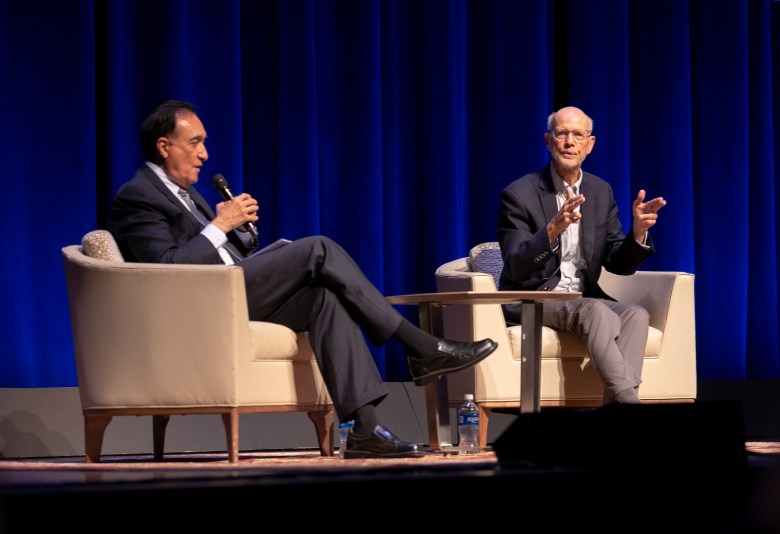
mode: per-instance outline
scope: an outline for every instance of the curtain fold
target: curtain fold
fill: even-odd
[[[247,191],[260,201],[260,243],[315,234],[329,235],[350,252],[372,281],[387,295],[435,291],[434,270],[442,263],[465,255],[475,244],[494,240],[500,191],[514,179],[547,163],[543,137],[548,114],[565,105],[578,105],[595,120],[596,146],[583,167],[613,184],[625,232],[630,230],[631,204],[640,189],[669,201],[652,232],[657,251],[642,268],[695,273],[698,374],[701,379],[779,379],[777,252],[780,240],[775,229],[780,198],[774,183],[778,146],[773,79],[779,68],[780,17],[776,1],[577,0],[394,0],[105,0],[59,3],[0,1],[0,61],[5,83],[0,84],[0,142],[5,190],[1,240],[7,253],[0,284],[1,318],[0,387],[60,387],[77,385],[60,249],[105,223],[112,196],[142,162],[138,140],[139,121],[159,102],[168,98],[188,100],[197,107],[208,133],[209,158],[197,189],[213,204],[221,199],[210,183],[213,174],[223,173],[234,192]],[[386,380],[409,380],[402,348],[392,343],[372,351]],[[416,323],[416,308],[398,309]]]

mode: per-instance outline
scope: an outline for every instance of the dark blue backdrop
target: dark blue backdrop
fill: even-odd
[[[625,226],[638,188],[669,201],[653,234],[658,251],[642,268],[652,270],[681,270],[696,274],[698,375],[705,379],[780,378],[776,221],[780,200],[774,186],[778,117],[774,110],[773,75],[780,70],[780,10],[771,0],[593,0],[589,1],[343,0],[114,0],[0,1],[0,149],[3,186],[0,243],[5,253],[0,280],[0,387],[76,386],[69,318],[60,249],[104,223],[111,196],[141,163],[136,131],[142,118],[159,101],[169,98],[188,99],[199,108],[208,132],[210,157],[200,191],[214,202],[219,200],[207,181],[215,173],[224,173],[234,192],[245,190],[259,198],[261,242],[321,233],[342,242],[384,294],[433,291],[436,266],[467,253],[474,244],[494,240],[499,192],[511,180],[547,162],[542,137],[548,113],[564,105],[578,105],[595,119],[596,146],[585,167],[613,183]],[[387,380],[408,380],[401,348],[391,345],[373,352]]]

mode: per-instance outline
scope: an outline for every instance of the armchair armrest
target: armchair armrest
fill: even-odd
[[[70,298],[74,326],[74,346],[77,363],[88,355],[100,354],[100,358],[82,361],[77,366],[83,407],[138,405],[230,405],[235,403],[236,387],[233,369],[238,365],[238,354],[250,354],[251,341],[242,269],[234,266],[177,265],[116,262],[90,258],[82,254],[78,246],[64,248],[69,291],[79,291]],[[136,335],[140,328],[145,332],[144,336]]]
[[[603,270],[599,283],[604,290],[618,301],[640,304],[647,310],[650,315],[652,327],[662,331],[666,330],[667,323],[670,319],[670,313],[674,315],[673,319],[682,319],[689,316],[691,320],[690,326],[693,330],[693,289],[694,275],[689,273],[669,271],[656,272],[652,271],[637,271],[634,275],[624,276],[616,275]]]
[[[620,301],[638,303],[650,313],[650,326],[660,331],[662,336],[657,359],[646,359],[643,375],[647,384],[654,384],[654,390],[644,389],[651,398],[696,398],[696,365],[694,275],[690,273],[671,271],[638,271],[633,275],[621,276],[603,271],[599,283],[608,294]]]
[[[435,274],[437,287],[438,292],[475,291],[479,292],[498,291],[492,275],[480,272],[471,272],[467,258],[461,258],[444,264],[438,268]]]
[[[443,335],[451,339],[462,340],[491,338],[499,343],[499,351],[511,351],[509,339],[506,328],[502,305],[481,305],[479,306],[463,306],[447,307],[443,313],[450,316],[451,320],[446,321]],[[493,292],[497,291],[493,277],[489,274],[471,271],[468,262],[468,258],[461,258],[444,264],[438,268],[435,274],[437,291],[442,292],[470,291],[481,292]],[[457,324],[457,328],[452,327]]]

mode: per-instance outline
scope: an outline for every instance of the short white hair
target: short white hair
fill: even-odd
[[[557,112],[557,111],[552,113],[548,116],[547,123],[547,131],[553,131],[555,122],[554,118]],[[594,120],[587,115],[584,116],[589,120],[590,124],[590,130],[593,134],[594,126]]]

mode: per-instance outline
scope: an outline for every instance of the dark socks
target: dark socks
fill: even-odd
[[[417,358],[431,356],[436,352],[439,339],[425,332],[408,321],[404,318],[392,337],[398,341],[406,350],[409,356],[413,358]]]
[[[375,411],[375,406],[368,404],[357,410],[349,417],[346,420],[354,419],[353,433],[364,435],[371,433],[379,423]]]
[[[405,348],[410,357],[415,358],[432,356],[437,349],[439,339],[425,332],[408,321],[404,319],[392,336]],[[359,408],[344,420],[354,420],[353,433],[365,435],[373,432],[379,423],[376,414],[374,405],[368,404]]]

